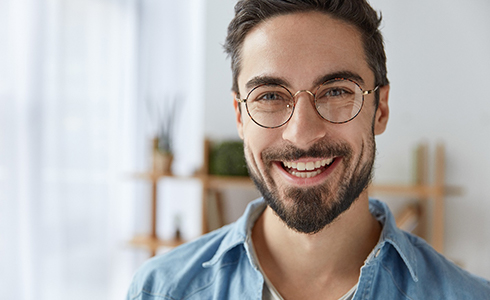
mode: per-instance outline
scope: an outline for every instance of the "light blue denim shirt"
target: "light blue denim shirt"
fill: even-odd
[[[147,261],[137,272],[130,287],[127,299],[153,300],[161,299],[262,299],[262,291],[264,284],[264,279],[256,264],[251,258],[250,252],[251,242],[251,230],[255,222],[267,205],[261,198],[250,204],[241,218],[235,223],[228,225],[181,246],[164,255],[155,257]],[[394,218],[386,204],[370,198],[370,211],[383,225],[380,240],[362,268],[355,299],[490,299],[490,282],[470,274],[452,263],[439,254],[422,239],[400,230],[396,226]]]

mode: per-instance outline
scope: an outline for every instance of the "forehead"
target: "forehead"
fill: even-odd
[[[241,55],[241,71],[238,77],[238,82],[240,90],[244,89],[248,81],[257,76],[277,77],[286,80],[293,88],[297,86],[302,89],[311,85],[318,78],[326,75],[345,72],[359,75],[367,83],[374,82],[374,76],[366,62],[361,35],[355,27],[344,22],[333,18],[326,14],[317,12],[307,12],[276,16],[260,23],[246,35],[242,48]]]

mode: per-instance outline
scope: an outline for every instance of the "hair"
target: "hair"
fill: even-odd
[[[228,26],[228,32],[224,46],[225,51],[231,59],[231,66],[233,78],[232,91],[239,93],[238,84],[238,76],[240,72],[241,51],[244,40],[247,34],[257,25],[266,20],[276,16],[310,11],[321,12],[352,25],[360,31],[367,62],[375,77],[375,85],[383,86],[389,84],[387,76],[386,59],[384,48],[383,38],[379,28],[382,19],[366,0],[239,0],[235,6],[235,16]]]

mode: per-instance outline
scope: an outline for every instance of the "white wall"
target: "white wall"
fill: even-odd
[[[490,80],[490,20],[487,16],[490,11],[490,2],[483,0],[460,1],[446,0],[442,6],[440,1],[407,1],[371,0],[373,7],[383,13],[383,32],[385,37],[391,93],[390,101],[391,115],[387,131],[377,139],[378,157],[376,164],[376,183],[407,183],[411,181],[412,167],[411,163],[413,147],[421,141],[446,143],[447,165],[446,178],[449,185],[460,186],[465,190],[463,196],[451,196],[446,198],[446,255],[462,264],[465,268],[479,275],[490,278],[490,219],[487,215],[490,210],[490,158],[486,157],[490,150],[490,93],[488,89]],[[206,103],[205,134],[217,138],[237,138],[230,93],[231,73],[221,46],[224,40],[227,24],[232,17],[234,0],[207,0],[206,39]]]
[[[404,1],[372,0],[372,5],[384,13],[383,32],[385,36],[389,76],[392,86],[390,101],[391,115],[387,131],[377,139],[378,155],[376,178],[377,182],[392,182],[409,181],[411,173],[410,160],[412,146],[421,140],[425,140],[433,144],[440,141],[446,143],[447,163],[446,179],[449,185],[460,186],[465,190],[463,196],[451,196],[446,198],[446,256],[462,263],[464,267],[477,274],[490,278],[490,221],[486,214],[490,209],[490,159],[486,156],[490,151],[490,96],[487,89],[490,81],[490,21],[487,16],[490,11],[490,2],[482,0],[462,1],[450,0],[443,3],[434,1]]]
[[[207,0],[206,11],[206,72],[206,89],[205,98],[206,102],[205,117],[205,132],[206,136],[212,139],[238,139],[234,117],[233,100],[231,94],[232,77],[230,67],[230,60],[227,59],[222,46],[226,36],[228,23],[230,22],[234,14],[234,8],[235,0]]]

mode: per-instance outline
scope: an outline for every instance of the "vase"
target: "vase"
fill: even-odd
[[[153,150],[153,172],[157,174],[161,174],[170,175],[172,174],[172,169],[173,155],[168,153],[163,153],[157,150]]]

